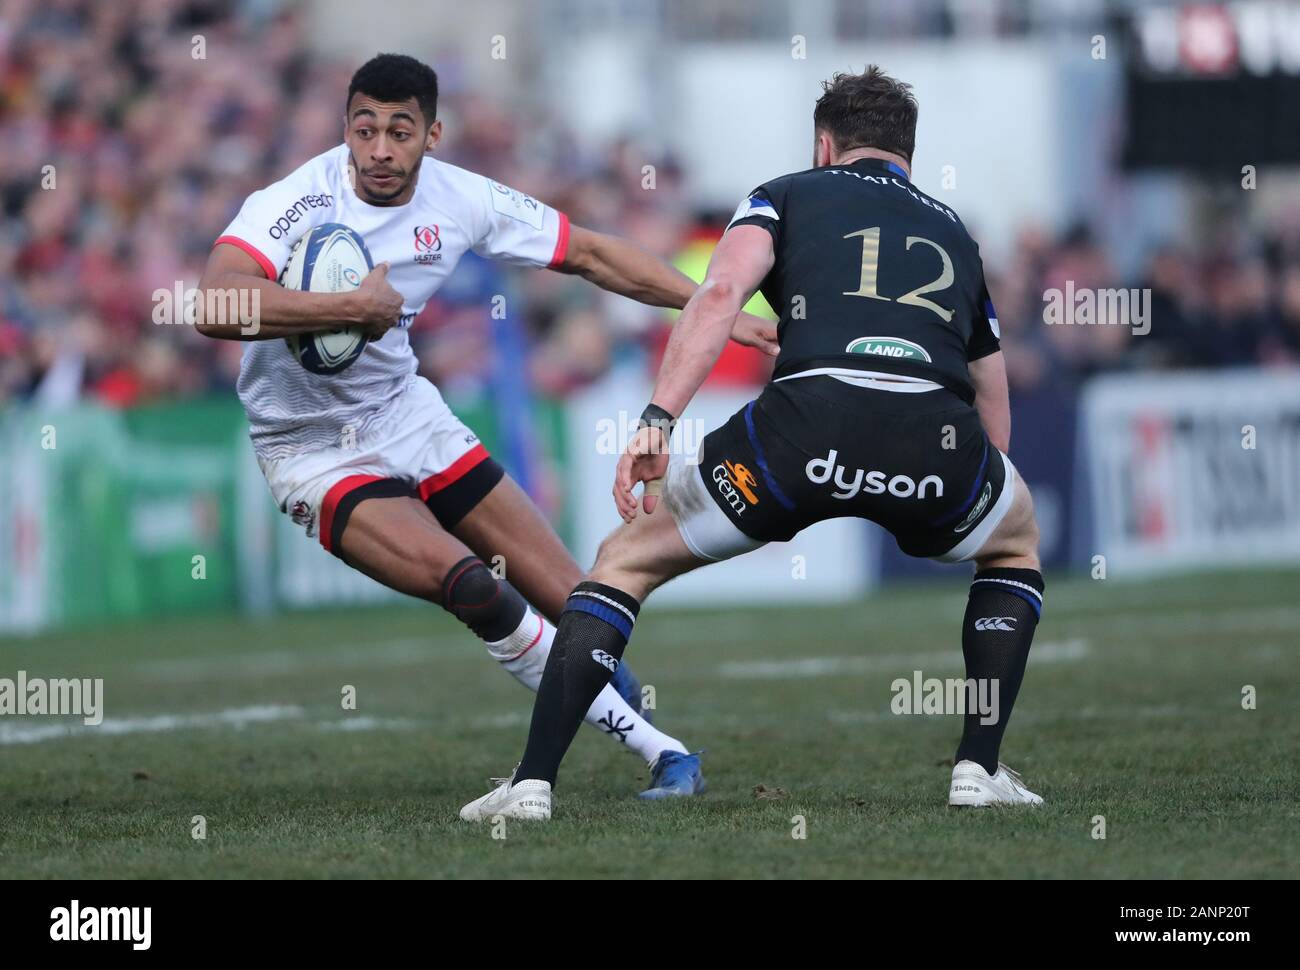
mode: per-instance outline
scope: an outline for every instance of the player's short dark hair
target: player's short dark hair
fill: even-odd
[[[817,102],[814,114],[815,128],[829,133],[839,153],[862,147],[870,147],[898,154],[911,161],[915,145],[915,132],[918,114],[918,105],[909,85],[892,78],[873,64],[861,74],[836,73],[829,81],[823,82],[824,93]]]
[[[362,93],[382,102],[389,103],[402,102],[414,97],[428,125],[436,119],[438,92],[438,80],[434,69],[414,58],[403,54],[381,53],[365,63],[353,74],[348,91],[347,104],[349,108],[354,94]]]

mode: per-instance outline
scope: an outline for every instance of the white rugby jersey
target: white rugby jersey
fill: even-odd
[[[467,251],[518,265],[548,267],[564,261],[570,226],[565,215],[524,194],[479,175],[427,156],[423,157],[414,195],[404,206],[374,206],[359,199],[351,185],[347,145],[341,145],[310,160],[281,181],[251,195],[217,242],[235,245],[253,257],[271,280],[278,279],[294,245],[310,228],[330,221],[347,225],[362,235],[374,263],[389,262],[388,282],[404,297],[400,323],[366,346],[358,360],[337,375],[318,375],[305,370],[295,359],[282,338],[246,343],[237,388],[250,423],[250,434],[258,457],[270,460],[341,445],[346,431],[360,441],[415,377],[417,363],[408,339],[408,327]]]

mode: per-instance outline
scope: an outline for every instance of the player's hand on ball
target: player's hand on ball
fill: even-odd
[[[776,324],[753,315],[743,312],[737,315],[730,335],[731,339],[737,343],[758,349],[770,356],[777,356],[779,352]]]
[[[354,294],[358,307],[359,321],[370,341],[380,339],[386,331],[395,325],[402,316],[403,298],[388,281],[387,274],[389,266],[388,262],[381,262],[366,276]]]
[[[637,483],[647,482],[642,504],[646,513],[652,513],[658,502],[661,480],[666,472],[669,460],[668,440],[660,429],[651,426],[639,429],[629,442],[618,464],[613,493],[618,510],[624,521],[631,522],[637,514],[637,497],[632,493]]]

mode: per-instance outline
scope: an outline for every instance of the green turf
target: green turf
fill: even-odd
[[[975,877],[1262,878],[1300,876],[1297,752],[1300,748],[1300,573],[1266,572],[1128,583],[1055,580],[1038,638],[1066,659],[1031,664],[1003,755],[1048,802],[1040,810],[954,811],[945,807],[949,762],[959,730],[958,717],[891,716],[889,683],[919,667],[926,676],[955,677],[963,581],[890,591],[850,607],[709,612],[644,611],[629,656],[643,681],[656,687],[661,725],[707,751],[708,795],[682,803],[641,804],[632,797],[646,779],[645,766],[586,728],[565,765],[552,824],[508,827],[505,840],[455,819],[458,806],[485,791],[488,775],[507,773],[521,751],[531,697],[498,669],[456,624],[432,607],[303,614],[270,619],[203,618],[130,628],[0,641],[0,676],[103,676],[108,720],[202,714],[261,705],[289,708],[290,718],[242,727],[198,726],[163,732],[84,734],[0,747],[0,876],[9,877]],[[832,658],[808,677],[742,665]],[[52,719],[2,717],[0,732],[47,725]],[[1257,710],[1242,710],[1241,690],[1248,683],[1258,690]],[[344,684],[357,690],[357,711],[340,709]],[[190,838],[194,815],[207,818],[207,840]],[[756,785],[785,790],[785,798],[757,799]],[[1090,837],[1096,815],[1106,817],[1106,840]],[[796,815],[805,819],[807,839],[791,838]]]

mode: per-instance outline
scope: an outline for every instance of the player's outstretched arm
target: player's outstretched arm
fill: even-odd
[[[765,228],[743,224],[728,231],[713,253],[705,280],[688,302],[670,338],[656,383],[652,403],[676,417],[681,415],[712,369],[722,351],[737,316],[770,270],[774,261],[772,238]]]
[[[268,279],[256,260],[236,246],[221,242],[212,250],[198,287],[197,306],[199,332],[208,337],[242,340],[266,340],[346,325],[365,326],[371,339],[376,339],[397,322],[402,312],[402,298],[387,280],[387,264],[381,264],[369,273],[358,289],[349,293],[317,293],[289,290]],[[222,313],[223,308],[250,306],[249,300],[238,300],[240,291],[257,290],[256,318],[251,324],[234,313]]]
[[[650,305],[676,309],[685,307],[697,288],[694,281],[661,259],[625,239],[573,225],[564,259],[555,269],[561,272],[579,275],[604,289]],[[749,314],[738,313],[729,337],[742,345],[755,347],[771,355],[778,353],[775,324]]]
[[[1011,425],[1008,384],[1003,353],[999,351],[970,362],[968,368],[976,394],[975,405],[986,433],[993,445],[1006,454],[1009,450]]]
[[[638,482],[657,480],[665,474],[668,460],[667,441],[670,427],[689,404],[720,356],[739,312],[774,265],[773,237],[762,227],[741,224],[726,233],[713,254],[705,280],[689,300],[667,346],[650,404],[642,415],[643,427],[633,436],[618,465],[613,492],[617,508],[626,522],[635,518],[637,502],[633,490]],[[647,513],[653,512],[658,497],[648,486],[642,502]]]

